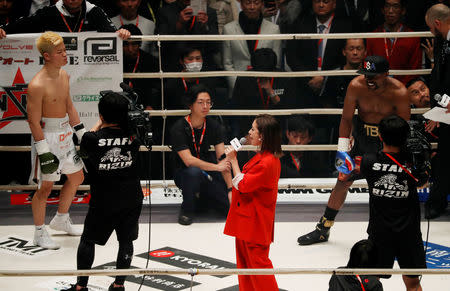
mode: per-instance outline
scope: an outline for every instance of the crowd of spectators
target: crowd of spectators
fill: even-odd
[[[449,1],[427,0],[422,1],[402,0],[275,0],[271,1],[255,0],[208,0],[206,6],[197,11],[196,6],[191,6],[190,0],[79,0],[75,1],[61,0],[0,0],[0,38],[13,33],[36,32],[49,29],[57,31],[127,31],[133,35],[213,35],[303,33],[327,33],[427,31],[424,15],[428,7],[439,2],[449,5]],[[357,70],[366,55],[381,55],[388,59],[391,69],[409,69],[430,68],[433,64],[433,42],[427,39],[413,38],[340,39],[252,40],[202,41],[174,41],[162,42],[159,51],[156,42],[143,41],[139,42],[127,41],[127,34],[120,34],[124,40],[124,72],[156,72],[160,70],[158,60],[160,56],[163,71],[190,72],[217,70],[243,71],[247,70],[275,72],[286,71]],[[201,83],[210,88],[215,108],[230,109],[254,109],[341,108],[350,76],[316,76],[297,78],[222,77],[206,78],[167,78],[161,83],[159,79],[129,79],[123,80],[134,88],[141,97],[140,101],[146,109],[183,109],[183,97],[192,85]],[[314,127],[314,136],[310,136],[312,143],[331,144],[337,141],[338,116],[326,115],[307,119]],[[249,127],[247,118],[218,118],[225,130],[226,139],[245,134]],[[154,130],[158,142],[162,133],[161,121],[154,120]],[[394,76],[406,85],[418,76]],[[425,101],[413,99],[412,104],[423,107]],[[71,5],[81,5],[82,9],[71,11]],[[289,137],[292,129],[286,128],[288,141],[295,144]],[[325,162],[326,166],[334,164],[330,157]],[[174,122],[169,120],[166,133]],[[429,79],[420,80],[426,85]],[[282,120],[282,124],[288,124],[287,120]],[[421,88],[411,89],[419,92]],[[301,176],[309,175],[301,172]]]

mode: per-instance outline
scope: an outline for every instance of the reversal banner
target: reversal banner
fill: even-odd
[[[123,79],[123,67],[122,42],[115,33],[81,32],[83,33],[59,33],[63,38],[66,47],[68,62],[63,68],[70,76],[70,92],[72,100],[82,120],[87,128],[91,128],[98,119],[97,104],[100,96],[99,92],[103,90],[121,91],[119,84]],[[0,41],[0,133],[30,133],[26,119],[27,86],[29,82],[42,67],[44,63],[43,59],[36,47],[35,41],[40,34],[21,34],[17,35],[9,35]]]

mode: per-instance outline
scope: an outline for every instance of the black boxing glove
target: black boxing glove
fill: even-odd
[[[51,174],[55,172],[58,168],[59,166],[59,160],[54,154],[50,152],[50,149],[48,144],[46,140],[45,139],[35,143],[36,150],[38,154],[40,163],[41,171],[44,174]]]

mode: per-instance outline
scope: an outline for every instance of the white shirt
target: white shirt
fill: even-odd
[[[331,28],[331,24],[330,24],[334,17],[333,16],[329,16],[331,17],[324,23],[321,23],[316,16],[316,30],[318,34],[320,32],[319,27],[320,25],[324,25],[325,27],[324,31],[321,33],[326,34],[328,34]],[[322,64],[323,62],[323,56],[326,48],[327,40],[325,37],[322,42],[323,46],[322,55],[320,56],[322,59]]]

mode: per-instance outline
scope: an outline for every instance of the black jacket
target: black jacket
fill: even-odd
[[[23,17],[14,22],[8,24],[2,27],[6,32],[7,34],[26,33],[35,33],[47,31],[68,32],[72,29],[72,32],[87,31],[110,32],[115,32],[117,29],[102,9],[86,1],[83,2],[82,6],[81,14],[71,15],[62,5],[62,1],[58,1],[55,5],[48,6],[38,10],[36,13],[28,17]],[[67,26],[64,20],[64,18],[67,22]]]
[[[186,35],[219,34],[218,29],[217,14],[215,10],[207,6],[207,11],[208,21],[206,25],[200,25],[196,20],[191,28],[192,19],[186,22],[181,31],[177,31],[176,25],[180,12],[186,7],[177,1],[159,8],[156,25],[155,34],[168,35]],[[163,64],[163,69],[167,71],[176,71],[179,63],[180,51],[187,46],[200,48],[202,51],[203,61],[213,70],[214,56],[219,50],[219,43],[212,41],[201,41],[183,42],[167,41],[162,43],[162,58],[166,60]]]
[[[300,71],[317,70],[318,66],[317,56],[318,50],[318,40],[316,39],[311,40],[306,39],[302,40],[293,40],[287,41],[287,60],[288,64],[293,71]],[[328,39],[326,44],[323,61],[322,70],[331,70],[345,63],[345,58],[342,54],[342,49],[345,45],[345,39]],[[317,28],[315,16],[311,15],[308,15],[303,18],[300,18],[291,28],[291,33],[317,33]],[[348,19],[336,17],[335,16],[330,27],[330,33],[338,33],[353,32],[353,28],[351,23]]]

